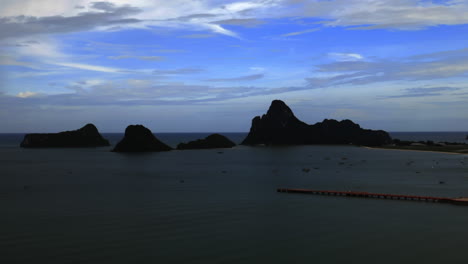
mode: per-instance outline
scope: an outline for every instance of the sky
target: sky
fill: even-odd
[[[283,100],[301,121],[312,124],[327,118],[352,120],[365,128],[393,131],[468,131],[468,16],[468,0],[268,0],[234,1],[210,0],[115,0],[103,1],[81,0],[0,0],[0,133],[55,132],[76,129],[93,122],[101,132],[123,132],[129,124],[143,124],[154,132],[248,132],[253,116],[265,114],[273,99]]]

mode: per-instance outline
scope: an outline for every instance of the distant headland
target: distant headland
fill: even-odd
[[[364,129],[357,124],[350,120],[339,121],[331,119],[327,119],[312,125],[307,124],[298,119],[287,105],[282,100],[273,100],[266,114],[254,117],[248,134],[241,144],[250,146],[263,145],[304,145],[325,144],[365,146],[397,149],[420,150],[439,151],[463,153],[467,152],[466,144],[460,143],[438,142],[421,142],[403,141],[396,139],[392,139],[387,131]],[[26,148],[52,148],[101,147],[110,146],[109,141],[102,137],[95,125],[88,124],[77,130],[54,133],[38,133],[26,134],[20,146]],[[149,152],[174,150],[169,146],[160,140],[147,128],[142,125],[129,125],[125,131],[125,135],[111,151],[116,152]],[[178,144],[176,150],[193,149],[233,148],[236,144],[223,135],[217,134],[212,134],[205,138]]]
[[[363,129],[358,125],[349,120],[338,121],[326,119],[320,123],[309,125],[297,119],[290,108],[282,100],[274,100],[265,115],[255,117],[252,121],[252,125],[249,133],[246,138],[242,141],[241,145],[291,145],[314,144],[348,144],[370,146],[378,146],[389,144],[393,141],[387,132],[380,130],[371,130]],[[109,141],[103,138],[93,124],[88,124],[78,130],[55,133],[35,134],[27,134],[20,146],[27,148],[72,147],[89,147],[110,146]],[[131,125],[126,128],[124,138],[113,148],[112,152],[141,152],[168,151],[173,149],[155,137],[150,130],[142,125]],[[181,143],[176,147],[180,150],[189,149],[230,148],[236,145],[232,141],[220,134],[213,134],[204,139],[200,139],[186,143]]]
[[[42,148],[65,147],[93,147],[110,146],[109,141],[103,138],[96,128],[93,124],[86,124],[85,126],[79,129],[71,131],[67,131],[56,133],[38,133],[26,134],[20,146],[26,148]]]
[[[298,145],[321,144],[347,144],[369,146],[377,146],[389,144],[393,141],[388,133],[382,130],[374,130],[362,129],[359,125],[354,123],[350,120],[337,121],[332,119],[326,119],[322,122],[317,123],[313,125],[309,125],[299,120],[288,106],[282,100],[274,100],[266,113],[262,116],[256,116],[252,121],[252,125],[248,135],[241,144],[246,145],[256,145],[260,144],[269,145]]]

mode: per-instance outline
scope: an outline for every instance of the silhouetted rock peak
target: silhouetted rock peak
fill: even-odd
[[[94,124],[88,123],[83,127],[78,130],[79,131],[84,135],[92,135],[98,133],[98,130]]]
[[[156,138],[152,132],[147,128],[142,125],[130,125],[126,128],[124,138],[117,144],[113,150],[115,152],[145,152],[168,151],[173,149]]]
[[[200,139],[186,143],[182,143],[178,144],[177,149],[181,150],[188,149],[202,149],[223,148],[231,148],[235,146],[236,144],[224,136],[219,134],[212,134],[210,135],[204,139]]]
[[[269,121],[270,125],[280,127],[285,127],[291,124],[293,124],[293,125],[298,122],[299,122],[303,123],[297,119],[292,111],[283,101],[279,100],[273,100],[266,114],[261,117],[260,119]]]
[[[85,126],[79,129],[71,131],[67,131],[56,133],[40,133],[26,134],[20,146],[27,148],[36,148],[59,147],[87,147],[110,146],[109,142],[101,136],[96,127],[92,124],[86,124]]]
[[[257,116],[252,121],[252,125],[248,135],[241,144],[248,145],[264,144],[267,145],[292,144],[345,144],[366,145],[370,146],[387,144],[391,142],[391,139],[387,132],[381,130],[377,131],[362,129],[361,127],[350,120],[345,120],[339,121],[331,119],[326,119],[322,122],[317,123],[313,125],[308,125],[295,117],[291,109],[282,101],[274,99],[267,113],[261,117]]]
[[[292,111],[283,101],[279,100],[273,100],[268,110],[266,115],[269,117],[274,118],[278,118],[286,120],[292,117],[294,117],[294,115]]]

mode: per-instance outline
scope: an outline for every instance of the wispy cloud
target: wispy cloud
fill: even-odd
[[[239,38],[239,35],[236,33],[230,30],[226,29],[219,25],[215,24],[211,24],[207,23],[208,24],[201,24],[202,26],[207,28],[216,33],[217,33],[228,36],[232,37]]]
[[[295,0],[297,7],[292,14],[309,17],[323,18],[322,24],[328,26],[337,26],[352,27],[360,30],[385,29],[415,30],[423,28],[441,25],[459,25],[468,23],[468,3],[465,1],[428,1],[406,0],[397,1],[393,0],[366,1],[358,0],[306,1],[308,0]]]
[[[440,96],[449,92],[452,92],[461,90],[461,88],[455,87],[419,87],[415,88],[408,88],[403,90],[402,93],[403,94],[387,96],[384,98],[400,98],[419,97],[425,97]]]
[[[110,73],[115,73],[124,72],[124,70],[115,68],[100,66],[85,64],[76,63],[66,62],[54,62],[53,64],[66,67],[79,69],[84,70],[94,71]]]
[[[141,21],[133,18],[131,19],[125,17],[142,12],[139,8],[128,6],[123,6],[107,5],[106,10],[100,9],[105,12],[94,12],[92,11],[80,13],[74,16],[55,16],[33,17],[27,16],[5,17],[0,17],[0,39],[18,37],[22,37],[40,34],[45,34],[64,33],[89,30],[102,26],[114,26],[120,24],[133,24]]]
[[[177,69],[161,69],[155,70],[154,69],[153,74],[160,75],[174,75],[187,74],[191,74],[203,72],[203,69],[197,68],[181,68]]]
[[[318,28],[314,28],[312,29],[304,30],[302,31],[292,32],[281,35],[283,37],[287,37],[300,35],[314,32],[321,30]]]
[[[228,19],[211,22],[211,23],[215,24],[226,25],[231,25],[249,27],[255,27],[266,23],[266,22],[261,20],[249,18],[244,18],[246,19]]]
[[[21,98],[25,98],[34,97],[39,95],[39,93],[27,91],[25,92],[21,92],[17,94],[17,97]]]
[[[338,61],[355,61],[362,60],[365,58],[361,55],[356,53],[338,53],[334,52],[332,53],[328,53],[328,56],[332,59]]]
[[[222,25],[232,25],[248,27],[257,26],[267,23],[269,19],[279,19],[287,17],[298,17],[319,19],[321,25],[335,27],[346,27],[350,29],[367,30],[386,28],[387,29],[413,30],[442,25],[462,25],[468,23],[468,3],[464,1],[449,1],[385,0],[372,1],[350,0],[313,1],[303,0],[286,1],[276,0],[267,0],[238,1],[222,5],[217,1],[158,1],[157,5],[153,1],[145,0],[137,1],[111,0],[98,2],[80,1],[78,5],[50,0],[17,0],[3,3],[0,13],[0,39],[23,37],[38,34],[55,34],[114,28],[126,29],[130,27],[136,27],[146,29],[153,27],[180,28],[196,31],[206,31],[233,37],[240,38],[238,33],[223,27]],[[282,34],[284,38],[314,32],[316,28]]]
[[[121,55],[117,56],[110,56],[107,58],[115,60],[128,59],[135,59],[149,61],[161,61],[165,60],[165,57],[161,56],[140,56],[124,55]]]
[[[11,56],[4,55],[0,55],[0,65],[20,66],[26,67],[34,69],[39,69],[34,64],[29,62],[19,61],[15,58]]]
[[[358,85],[381,82],[396,81],[409,81],[430,80],[468,76],[468,54],[465,48],[457,51],[452,51],[444,56],[440,53],[429,54],[423,55],[424,59],[420,59],[422,55],[415,57],[410,57],[400,60],[383,60],[365,61],[361,60],[355,61],[341,61],[325,64],[317,65],[314,73],[321,75],[330,75],[325,77],[316,77],[308,78],[307,80],[311,86],[322,87],[347,84]]]
[[[248,75],[236,77],[226,78],[220,78],[208,79],[205,81],[214,82],[230,82],[245,81],[249,81],[256,80],[260,79],[264,77],[264,74],[254,74],[252,75]]]
[[[231,99],[248,97],[253,96],[278,94],[282,93],[307,89],[303,87],[284,87],[274,88],[243,86],[236,86],[222,87],[207,85],[189,85],[181,83],[155,83],[151,80],[125,79],[114,80],[116,81],[102,80],[92,80],[72,83],[68,88],[72,92],[68,93],[52,94],[37,94],[28,90],[12,96],[0,94],[0,107],[19,107],[26,105],[30,107],[51,105],[49,106],[96,106],[115,105],[119,106],[146,105],[172,105],[207,102],[220,102]]]

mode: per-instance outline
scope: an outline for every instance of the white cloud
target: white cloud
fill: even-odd
[[[51,66],[60,66],[77,69],[100,72],[113,73],[123,72],[126,70],[110,67],[100,66],[73,62],[73,57],[62,52],[59,43],[48,38],[38,38],[38,41],[29,41],[27,45],[21,45],[15,48],[15,56],[0,56],[0,64],[23,66],[38,70],[42,70],[43,72],[34,74],[30,76],[44,75],[54,73],[56,73],[60,70],[56,68],[51,68]],[[27,58],[30,62],[23,62],[17,58]],[[155,59],[150,56],[147,56],[140,59]],[[18,75],[17,77],[22,75]]]
[[[256,19],[251,19],[247,18],[245,19],[227,19],[213,22],[211,22],[215,24],[226,25],[234,25],[248,27],[255,27],[263,24],[266,22]]]
[[[432,1],[406,0],[346,0],[318,1],[296,0],[299,6],[295,11],[295,15],[324,18],[323,24],[329,26],[356,26],[356,29],[368,29],[383,28],[407,30],[412,30],[441,25],[458,25],[468,23],[468,2],[464,1],[447,1],[444,3],[439,3]]]
[[[85,70],[102,72],[111,73],[117,73],[122,72],[125,70],[115,68],[100,66],[85,64],[76,63],[66,62],[53,62],[53,64],[57,65],[62,66],[79,69]]]
[[[121,55],[117,56],[110,56],[107,58],[116,60],[125,59],[136,59],[150,61],[161,61],[165,59],[165,57],[159,56],[138,56],[124,55]]]
[[[291,17],[309,17],[322,19],[321,24],[328,26],[335,26],[354,27],[351,29],[371,29],[378,28],[401,29],[417,29],[440,25],[456,25],[468,23],[468,1],[447,1],[443,3],[429,1],[409,0],[339,0],[321,1],[299,0],[271,0],[237,1],[225,4],[215,1],[202,0],[198,1],[174,0],[170,1],[160,0],[111,0],[96,3],[92,0],[70,0],[66,1],[46,0],[3,0],[0,12],[0,38],[26,36],[33,34],[50,34],[102,29],[108,29],[117,25],[121,28],[136,27],[145,28],[153,26],[169,28],[180,28],[198,31],[202,30],[239,38],[238,34],[221,26],[223,24],[250,26],[260,24],[268,19]],[[313,32],[318,29],[305,30],[287,33],[282,36],[293,36]]]
[[[221,26],[221,24],[248,26],[254,26],[262,24],[261,18],[271,18],[270,10],[279,6],[282,0],[258,0],[241,2],[237,1],[226,4],[215,1],[204,0],[198,1],[174,0],[170,1],[160,0],[108,0],[104,2],[98,2],[91,0],[72,0],[66,1],[44,0],[3,0],[0,12],[0,38],[27,36],[34,34],[50,34],[113,28],[118,25],[122,29],[130,27],[148,28],[154,26],[168,28],[179,28],[197,31],[203,30],[238,38],[238,34]]]
[[[219,25],[215,24],[202,24],[202,26],[207,28],[211,30],[213,32],[237,38],[239,38],[238,34],[235,33],[235,32],[228,30],[224,28]]]
[[[257,8],[264,7],[264,4],[260,2],[236,2],[228,4],[227,4],[222,7],[229,12],[239,12],[251,9]]]
[[[68,16],[77,14],[80,10],[75,8],[76,5],[87,5],[86,2],[91,2],[93,1],[71,0],[64,1],[48,0],[2,0],[2,7],[0,10],[0,17],[17,16],[23,15],[26,16],[47,16],[64,15]]]
[[[50,38],[46,37],[38,37],[33,41],[21,41],[26,44],[20,45],[14,49],[17,56],[23,57],[55,59],[62,59],[67,56],[61,51],[60,46],[58,42]]]
[[[37,96],[39,94],[35,92],[25,91],[27,92],[21,92],[17,94],[17,97],[21,98],[25,98]]]
[[[314,28],[312,29],[304,30],[302,31],[292,32],[281,35],[283,37],[288,37],[293,36],[300,35],[308,33],[315,32],[319,30],[319,28]]]
[[[335,62],[316,66],[315,77],[307,79],[312,87],[326,87],[345,84],[360,85],[371,83],[398,81],[410,81],[431,80],[453,78],[464,77],[468,76],[468,54],[466,49],[461,49],[457,51],[441,52],[404,58],[398,61],[390,60],[376,60],[372,61],[354,60],[339,60]]]
[[[356,53],[328,53],[328,56],[332,59],[338,61],[355,61],[362,60],[365,58],[361,55]]]

